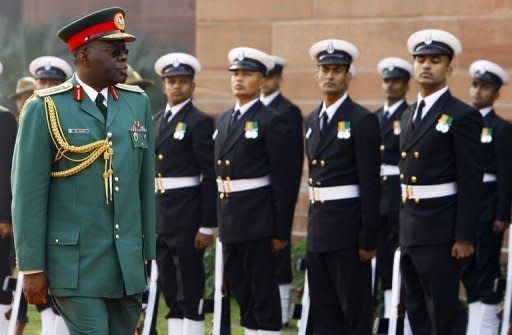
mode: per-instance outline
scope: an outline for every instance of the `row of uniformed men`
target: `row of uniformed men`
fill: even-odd
[[[500,88],[508,80],[506,72],[494,63],[482,60],[471,64],[473,108],[452,97],[447,87],[447,78],[451,71],[451,59],[463,49],[458,39],[450,33],[432,29],[415,33],[409,38],[408,47],[414,58],[414,66],[399,58],[386,58],[378,64],[387,101],[375,115],[352,101],[347,92],[351,77],[349,69],[360,53],[353,44],[340,40],[324,40],[311,47],[310,54],[318,64],[317,79],[324,101],[305,121],[305,134],[309,171],[308,277],[311,295],[311,314],[316,334],[369,334],[371,322],[371,285],[369,260],[377,253],[378,272],[382,278],[387,316],[390,308],[392,254],[399,244],[402,249],[401,261],[408,314],[414,334],[457,334],[458,283],[462,273],[470,304],[470,333],[496,332],[498,322],[495,313],[501,295],[492,291],[492,283],[499,274],[499,252],[503,232],[510,220],[510,156],[504,148],[511,140],[509,125],[491,110]],[[225,278],[241,308],[241,322],[248,334],[277,333],[287,316],[280,317],[275,258],[288,242],[302,166],[302,136],[300,111],[278,91],[284,61],[254,49],[242,47],[229,52],[232,91],[237,100],[236,105],[213,121],[194,107],[191,100],[194,87],[194,76],[200,69],[199,60],[189,55],[172,53],[161,57],[155,65],[156,72],[164,78],[163,89],[168,98],[168,106],[154,118],[156,149],[159,265],[167,279],[161,284],[172,312],[168,315],[170,332],[181,333],[182,319],[203,320],[196,308],[201,297],[204,280],[201,262],[204,237],[214,225],[211,194],[217,193],[217,218],[224,247]],[[409,107],[404,99],[411,74],[419,85],[418,101]],[[282,303],[288,298],[281,290]],[[208,140],[212,131],[215,144]]]
[[[492,112],[489,127],[482,127],[478,113],[450,95],[446,85],[451,59],[461,51],[460,42],[451,34],[436,29],[414,33],[407,43],[414,59],[413,73],[420,89],[417,103],[408,108],[402,103],[412,69],[402,61],[389,58],[379,65],[387,90],[387,104],[376,116],[352,101],[347,94],[351,76],[348,70],[359,53],[353,44],[339,40],[325,40],[314,45],[309,52],[318,64],[317,79],[324,101],[305,121],[306,152],[308,159],[310,201],[308,236],[308,277],[310,286],[315,334],[350,333],[369,334],[371,321],[371,286],[369,261],[377,249],[379,227],[389,226],[392,250],[396,247],[397,220],[400,214],[400,244],[402,248],[402,266],[407,308],[414,333],[451,333],[457,302],[455,291],[460,275],[460,260],[472,254],[478,218],[479,190],[483,181],[492,194],[491,207],[499,205],[500,214],[493,210],[492,225],[498,233],[510,219],[502,214],[510,212],[510,199],[496,191],[509,192],[507,173],[500,164],[510,161],[498,151],[485,151],[498,157],[489,157],[483,178],[479,159],[483,143],[495,146],[503,145],[499,131],[507,128]],[[156,165],[158,256],[162,289],[170,308],[169,327],[171,332],[199,334],[204,326],[197,308],[204,284],[202,249],[211,242],[211,228],[218,222],[224,247],[225,279],[241,307],[241,322],[249,335],[278,333],[282,323],[274,253],[284,249],[288,244],[302,166],[302,137],[300,111],[280,95],[278,88],[282,68],[275,67],[275,59],[252,48],[235,48],[229,54],[232,88],[237,104],[214,120],[193,106],[194,75],[201,69],[198,60],[187,54],[169,54],[158,60],[154,67],[164,79],[162,88],[168,99],[168,106],[154,117]],[[506,73],[490,62],[477,62],[472,69],[476,108],[492,106],[501,85],[506,83]],[[395,193],[400,187],[403,201],[399,214],[396,193],[385,194],[379,206],[381,184]],[[484,250],[467,273],[483,273],[475,270],[490,253]],[[270,86],[260,101],[260,86]],[[485,88],[495,93],[486,97]],[[490,226],[488,217],[481,228]]]

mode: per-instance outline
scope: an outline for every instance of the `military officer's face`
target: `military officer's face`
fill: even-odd
[[[414,70],[414,77],[420,86],[424,86],[430,88],[439,89],[446,86],[447,77],[451,74],[452,70],[448,56],[444,55],[415,55],[413,64]]]
[[[89,43],[77,54],[81,63],[85,65],[93,80],[99,85],[103,87],[125,82],[127,77],[127,56],[128,52],[124,41],[101,41],[97,40]]]
[[[280,88],[280,85],[282,80],[282,76],[278,74],[272,76],[263,78],[263,81],[261,89],[263,95],[266,96],[270,95],[275,92]]]
[[[492,106],[496,100],[499,96],[499,90],[495,84],[484,82],[473,82],[470,88],[470,93],[472,100],[472,104],[475,108],[479,109]]]
[[[193,77],[189,76],[171,76],[163,79],[162,85],[162,91],[166,96],[169,104],[172,106],[176,105],[192,97],[195,87]]]
[[[62,83],[62,81],[58,79],[42,78],[38,78],[40,79],[36,79],[36,84],[35,88],[36,90],[45,89],[51,87],[56,86]]]
[[[244,70],[240,69],[232,71],[231,76],[231,86],[233,94],[237,99],[244,101],[248,101],[253,99],[259,96],[261,85],[262,87],[263,76],[260,72],[256,71]]]
[[[352,76],[348,71],[348,67],[344,65],[338,65],[334,64],[332,65],[319,65],[317,73],[317,80],[320,89],[323,93],[327,95],[331,95],[335,96],[344,94],[347,90],[351,80]]]
[[[388,78],[384,79],[383,78],[382,87],[387,100],[394,101],[398,101],[404,98],[408,90],[408,80],[403,79],[399,78]]]

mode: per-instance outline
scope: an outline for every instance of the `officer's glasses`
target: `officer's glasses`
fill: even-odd
[[[122,55],[128,55],[129,51],[127,48],[123,47],[102,47],[104,48],[98,47],[89,46],[86,48],[91,48],[100,49],[102,50],[111,56],[111,57],[116,58],[120,57]]]

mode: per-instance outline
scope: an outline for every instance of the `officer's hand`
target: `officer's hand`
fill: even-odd
[[[366,262],[370,260],[371,260],[371,258],[375,257],[376,253],[376,249],[370,249],[372,250],[364,249],[359,249],[359,257],[361,262]]]
[[[7,237],[11,234],[12,234],[12,224],[5,222],[0,222],[0,238],[3,239]]]
[[[23,284],[23,291],[27,301],[30,304],[46,304],[47,302],[48,281],[44,272],[37,272],[39,273],[28,274],[24,275]]]
[[[466,241],[456,241],[453,246],[451,256],[457,259],[461,259],[466,258],[470,256],[474,253],[474,244],[470,242]]]
[[[196,250],[200,250],[204,249],[210,245],[213,241],[213,235],[201,234],[203,233],[198,232],[196,235],[195,239],[194,246]]]
[[[508,228],[509,224],[505,222],[500,220],[496,220],[494,223],[493,228],[493,232],[497,234],[504,232],[507,228]]]
[[[273,252],[277,252],[284,249],[288,244],[288,240],[281,240],[277,238],[272,238],[272,242],[271,240],[272,246],[272,250]]]

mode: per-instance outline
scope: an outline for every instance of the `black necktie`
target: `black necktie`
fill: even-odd
[[[388,111],[387,109],[384,113],[384,117],[386,120],[389,119],[390,115],[389,109]]]
[[[166,119],[167,123],[170,123],[172,119],[173,115],[172,111],[170,110],[166,110],[166,112],[164,114],[164,118]]]
[[[98,93],[96,98],[95,101],[97,107],[103,115],[106,121],[107,115],[107,108],[104,104],[104,100],[105,100],[104,96],[100,93]]]
[[[323,134],[326,128],[329,121],[329,119],[326,111],[324,111],[321,117],[321,122],[320,126],[321,134]]]
[[[240,113],[241,115],[239,108],[232,113],[229,125],[229,129],[228,132],[232,132],[231,131],[236,123],[240,117]]]
[[[413,120],[413,129],[417,129],[422,119],[422,116],[423,110],[425,106],[425,102],[423,99],[419,104],[417,109],[416,114]]]

